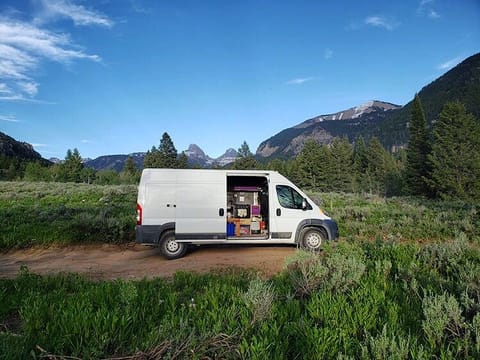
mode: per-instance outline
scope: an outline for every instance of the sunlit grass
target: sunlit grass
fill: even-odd
[[[322,255],[300,252],[287,260],[284,271],[270,279],[260,279],[251,271],[199,275],[179,272],[173,278],[136,281],[91,281],[79,275],[38,276],[23,268],[16,279],[0,281],[0,351],[3,358],[50,357],[74,356],[89,359],[114,357],[133,358],[186,358],[267,359],[318,358],[475,359],[480,356],[480,253],[470,247],[467,237],[461,234],[451,242],[425,245],[375,241],[343,242],[334,246],[327,245]]]

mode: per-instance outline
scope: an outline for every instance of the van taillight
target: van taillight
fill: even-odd
[[[137,203],[136,212],[136,224],[138,225],[142,225],[142,207],[138,204]]]

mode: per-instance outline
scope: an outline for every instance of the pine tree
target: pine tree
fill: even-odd
[[[445,104],[433,131],[432,153],[427,157],[431,165],[431,175],[427,181],[436,195],[443,198],[459,198],[463,200],[480,200],[480,126],[473,115],[467,113],[464,105],[459,102],[450,102]]]
[[[341,139],[337,137],[333,142],[330,148],[332,169],[332,173],[330,175],[331,179],[330,188],[331,191],[341,191],[348,192],[352,191],[353,177],[352,171],[353,161],[353,149],[351,144],[349,143],[348,138],[345,137]]]
[[[388,180],[390,175],[395,172],[395,162],[391,154],[387,152],[381,143],[376,137],[372,137],[368,146],[368,165],[367,170],[368,178],[370,179],[369,190],[382,195],[386,195],[388,192]]]
[[[428,133],[426,120],[422,105],[418,93],[414,99],[409,126],[409,135],[410,135],[407,152],[407,160],[405,173],[406,189],[408,194],[415,195],[429,195],[429,188],[426,182],[429,172],[429,165],[427,157],[430,152],[430,145],[428,139]]]
[[[305,142],[301,151],[297,157],[296,160],[298,167],[298,172],[299,178],[298,185],[308,188],[312,189],[317,190],[321,181],[320,167],[322,155],[321,152],[322,152],[321,147],[314,139],[307,139]]]
[[[178,168],[177,158],[178,154],[176,149],[171,138],[166,131],[162,136],[160,143],[160,145],[158,149],[159,153],[160,167],[165,168]]]
[[[135,183],[138,181],[140,173],[135,162],[135,161],[132,156],[129,156],[125,162],[124,166],[122,170],[119,175],[122,183]]]
[[[169,134],[166,131],[162,136],[158,150],[154,145],[147,153],[144,159],[143,168],[178,168],[177,151]]]
[[[79,152],[76,147],[73,151],[68,148],[64,163],[61,166],[62,169],[61,174],[61,180],[68,182],[81,182],[82,178],[82,171],[84,167],[83,161]]]
[[[129,175],[135,175],[138,171],[135,161],[132,156],[128,156],[127,160],[125,162],[122,172],[123,172]]]
[[[182,151],[182,152],[179,156],[177,162],[177,168],[182,169],[188,169],[189,167],[188,158],[184,151]]]
[[[232,168],[238,170],[250,170],[255,169],[259,166],[253,154],[250,150],[248,145],[245,140],[241,146],[238,150],[238,155],[237,159],[233,162]]]
[[[159,162],[158,159],[158,151],[155,146],[151,146],[153,147],[148,151],[147,152],[144,158],[143,164],[143,168],[153,168],[157,167],[155,165]]]
[[[365,191],[370,190],[368,185],[372,182],[369,178],[368,167],[368,149],[363,136],[356,137],[353,153],[353,160],[354,184],[354,191]]]

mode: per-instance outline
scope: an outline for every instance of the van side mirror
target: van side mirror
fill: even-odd
[[[302,210],[305,210],[303,211],[307,210],[308,206],[307,200],[304,198],[302,201]]]

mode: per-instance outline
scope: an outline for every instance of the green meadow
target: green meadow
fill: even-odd
[[[341,237],[338,242],[326,244],[321,254],[298,251],[285,261],[283,272],[267,279],[255,270],[232,269],[202,275],[179,272],[170,279],[131,281],[93,281],[77,274],[39,276],[22,267],[16,279],[0,279],[0,359],[44,358],[59,359],[316,359],[480,359],[480,297],[479,206],[460,202],[434,201],[417,198],[384,198],[367,194],[313,193],[312,198],[339,223]],[[119,243],[133,241],[136,186],[108,186],[72,184],[0,182],[0,247],[2,251],[26,247],[99,242]]]

